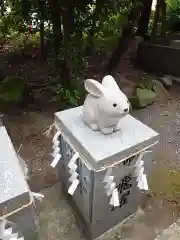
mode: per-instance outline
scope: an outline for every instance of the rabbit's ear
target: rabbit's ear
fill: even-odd
[[[120,90],[114,78],[110,75],[107,75],[103,78],[102,83],[102,84],[106,89],[111,90],[117,90],[115,91],[119,90],[120,92]]]
[[[102,84],[95,80],[91,79],[87,79],[85,82],[85,88],[87,91],[89,93],[96,97],[100,97],[104,95],[104,88]]]

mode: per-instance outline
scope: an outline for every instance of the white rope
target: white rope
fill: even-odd
[[[7,204],[4,208],[2,212],[1,214],[0,212],[0,240],[14,240],[18,239],[19,240],[23,240],[24,238],[25,237],[18,238],[18,233],[12,233],[12,228],[10,228],[6,229],[6,223],[14,224],[13,222],[9,221],[8,222],[8,218],[31,206],[33,203],[34,205],[34,198],[36,198],[39,200],[40,200],[44,197],[42,194],[38,193],[31,192],[27,183],[28,192],[29,196],[29,200],[28,203],[23,205],[16,209],[11,211],[11,212],[6,213],[7,208]],[[24,163],[24,161],[18,154],[22,146],[22,144],[21,144],[16,154],[18,159],[21,161],[21,159]],[[25,173],[24,173],[25,175],[27,174]]]
[[[44,197],[44,195],[40,193],[38,193],[32,192],[33,197],[37,199],[38,201],[39,199],[41,202]]]
[[[143,166],[141,166],[145,163],[141,160],[147,152],[152,152],[146,150],[150,148],[159,142],[157,140],[156,142],[145,148],[123,159],[119,161],[108,166],[102,167],[98,170],[92,168],[87,161],[81,152],[81,154],[80,158],[83,163],[89,169],[93,170],[94,172],[98,172],[102,171],[107,170],[104,180],[107,184],[106,183],[105,188],[107,188],[106,194],[111,197],[110,204],[114,205],[115,206],[119,206],[119,197],[118,192],[116,188],[116,183],[114,183],[113,179],[114,177],[110,175],[112,171],[112,168],[117,165],[131,157],[139,154],[136,164],[135,174],[137,178],[138,184],[138,188],[145,190],[148,190],[147,176],[144,172]],[[63,138],[74,152],[77,153],[76,149],[74,147],[69,140],[62,131],[60,132],[58,127],[54,122],[53,127],[57,128],[57,131],[53,139],[53,145],[54,151],[52,155],[53,155],[54,159],[52,163],[51,164],[52,167],[55,167],[59,161],[61,157],[60,153],[59,142],[58,137],[59,139],[60,133],[63,137]],[[76,170],[77,166],[78,165],[74,164],[74,169],[72,166],[69,171],[72,175],[69,179],[72,183],[68,190],[69,194],[73,195],[79,183],[79,179],[78,181],[77,176]]]
[[[4,212],[2,216],[0,216],[0,239],[5,240],[9,240],[7,239],[13,240],[17,239],[19,240],[23,240],[24,238],[25,237],[20,238],[16,238],[18,237],[18,234],[16,233],[12,234],[12,232],[7,233],[9,232],[11,228],[7,229],[5,229],[7,221],[8,222],[10,222],[6,219],[15,214],[16,214],[34,204],[34,198],[39,199],[37,200],[42,200],[43,197],[44,199],[44,195],[40,194],[41,193],[37,193],[31,192],[29,189],[29,202],[26,204],[6,214]],[[7,236],[12,238],[7,238],[6,235],[9,235]]]
[[[85,157],[84,157],[82,153],[79,152],[81,161],[83,162],[88,169],[90,169],[95,172],[99,172],[115,167],[117,165],[118,165],[126,160],[127,160],[127,159],[142,153],[143,152],[152,152],[147,150],[149,149],[158,143],[160,141],[157,141],[152,144],[130,155],[129,156],[122,159],[112,164],[102,167],[99,169],[98,170],[93,168],[88,162]],[[74,152],[78,152],[77,151],[71,143],[71,142],[67,136],[63,132],[61,128],[60,132],[61,130],[61,136],[62,134],[63,138],[68,144]],[[59,127],[55,124],[57,123],[54,123],[54,126],[58,131]]]
[[[0,216],[0,239],[5,240],[9,240],[7,239],[13,240],[17,239],[18,235],[17,233],[12,234],[12,232],[11,228],[7,229],[5,229],[7,221],[7,218],[21,211],[30,206],[34,203],[34,200],[30,191],[29,190],[29,194],[30,198],[28,203],[10,212],[6,214],[5,215],[4,211],[2,216]]]
[[[11,216],[21,211],[30,206],[34,203],[34,201],[33,197],[31,193],[29,193],[30,198],[28,203],[10,212],[1,216],[0,215],[0,220],[2,220],[6,219]]]

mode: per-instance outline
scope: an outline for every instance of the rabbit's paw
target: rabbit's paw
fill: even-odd
[[[114,130],[113,128],[114,132],[121,130],[121,126],[119,122],[114,128]]]
[[[113,128],[102,128],[101,131],[103,134],[107,135],[113,133]]]
[[[99,128],[97,124],[90,124],[91,129],[94,131],[100,130],[99,129]]]

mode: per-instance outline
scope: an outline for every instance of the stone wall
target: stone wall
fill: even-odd
[[[136,66],[144,69],[148,71],[156,73],[160,73],[177,76],[178,78],[180,75],[180,49],[173,48],[169,46],[160,45],[154,44],[148,42],[144,42],[139,45],[139,46],[136,57]]]

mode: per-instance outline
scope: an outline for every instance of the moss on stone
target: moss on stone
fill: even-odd
[[[180,202],[180,171],[176,171],[165,168],[159,168],[154,171],[150,177],[149,182],[150,189],[151,189],[154,194],[158,197],[162,197],[169,201],[176,202],[178,205]]]

